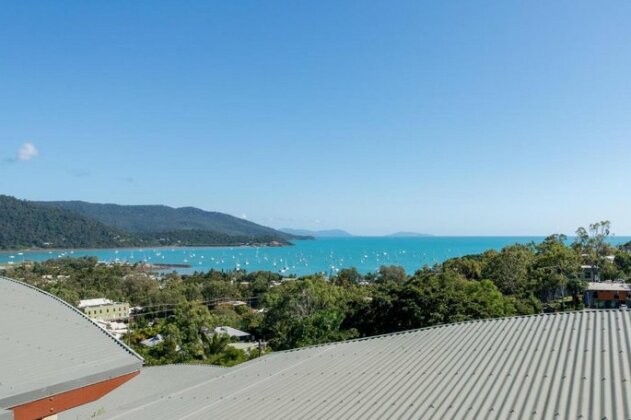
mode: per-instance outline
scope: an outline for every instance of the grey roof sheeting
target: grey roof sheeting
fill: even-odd
[[[11,411],[4,410],[0,408],[0,420],[12,420],[14,419],[13,414],[13,412]]]
[[[219,326],[214,329],[214,333],[221,334],[226,334],[231,337],[242,338],[248,337],[252,334],[227,326]]]
[[[272,354],[223,371],[221,375],[167,390],[151,398],[141,396],[93,417],[97,419],[223,419],[262,418],[289,419],[316,418],[320,419],[445,418],[466,419],[544,418],[631,419],[631,312],[627,310],[586,311],[466,322]],[[112,397],[125,390],[113,390]],[[164,381],[173,376],[165,373]]]
[[[99,418],[117,410],[132,406],[136,406],[144,402],[152,401],[162,396],[191,386],[226,373],[227,368],[205,365],[166,365],[160,366],[146,367],[142,369],[140,375],[122,385],[114,391],[94,402],[80,406],[68,411],[59,413],[59,420],[71,420]]]
[[[136,371],[142,367],[142,359],[136,354],[99,327],[72,306],[53,296],[26,284],[0,276],[0,307],[2,311],[2,320],[0,324],[0,408],[9,408]]]

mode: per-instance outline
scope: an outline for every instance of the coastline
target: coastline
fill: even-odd
[[[75,258],[93,256],[103,262],[111,262],[185,264],[191,267],[179,267],[175,269],[183,275],[194,271],[223,270],[269,271],[284,274],[307,275],[317,273],[326,273],[333,275],[344,268],[355,267],[361,274],[375,272],[382,266],[399,266],[412,273],[426,265],[431,266],[451,258],[481,253],[491,249],[498,250],[510,245],[536,243],[542,241],[544,237],[521,237],[447,237],[401,238],[366,237],[340,238],[318,238],[314,240],[292,240],[292,246],[181,246],[67,249],[8,250],[0,251],[0,264],[53,260],[66,257]],[[628,242],[631,238],[618,236],[611,239],[612,244],[619,245]]]
[[[217,245],[185,245],[165,246],[167,245],[153,246],[99,247],[77,248],[68,247],[64,248],[22,248],[0,249],[0,255],[16,253],[58,252],[82,252],[115,250],[124,251],[137,250],[141,251],[156,250],[192,250],[206,248],[215,249],[219,249],[223,248],[228,249],[241,248],[246,249],[267,248],[287,248],[294,247],[297,242],[316,242],[324,240],[349,241],[366,239],[371,240],[435,240],[500,239],[508,239],[519,240],[518,243],[529,239],[535,242],[544,240],[546,236],[524,235],[437,235],[418,237],[405,237],[361,235],[354,235],[349,237],[324,237],[304,238],[287,240],[286,244],[280,243]],[[631,235],[613,235],[608,239],[612,244],[617,245],[623,244],[626,242],[631,242]],[[568,240],[575,238],[568,235]]]
[[[151,246],[143,247],[139,246],[123,247],[108,247],[70,248],[24,248],[6,249],[0,250],[0,254],[22,253],[27,252],[43,252],[47,251],[54,252],[65,252],[74,251],[78,252],[97,251],[101,251],[114,249],[122,251],[133,250],[150,250],[173,249],[188,249],[211,248],[281,248],[294,246],[293,239],[286,244],[282,244],[280,243],[276,245],[272,244],[249,245],[245,244],[233,245],[202,245],[194,246],[190,245],[170,246]],[[300,240],[308,240],[306,239],[297,239]]]

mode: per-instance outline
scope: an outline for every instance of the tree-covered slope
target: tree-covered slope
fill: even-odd
[[[57,247],[61,248],[70,247],[116,247],[137,245],[137,240],[130,235],[122,231],[64,209],[45,207],[26,201],[3,195],[0,195],[0,249],[8,249],[38,247]]]
[[[37,202],[42,205],[60,209],[68,210],[99,221],[107,225],[135,233],[175,232],[180,231],[205,231],[224,235],[255,238],[262,237],[278,240],[293,239],[297,236],[289,234],[223,213],[206,211],[191,207],[176,208],[160,205],[132,205],[100,204],[77,201],[57,201],[53,202]]]

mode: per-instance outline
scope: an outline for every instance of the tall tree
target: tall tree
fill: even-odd
[[[321,278],[315,277],[310,279],[287,282],[270,290],[264,297],[265,317],[261,326],[261,330],[269,340],[270,345],[276,350],[280,350],[340,340],[355,336],[356,332],[352,330],[343,330],[341,327],[347,312],[350,290],[330,283]]]
[[[520,244],[504,247],[499,253],[489,255],[489,260],[482,273],[482,277],[491,280],[498,288],[503,293],[509,295],[515,295],[529,288],[529,269],[534,258],[534,253],[532,247]]]
[[[613,252],[612,248],[607,242],[610,232],[611,223],[607,220],[590,224],[587,229],[583,227],[578,228],[576,232],[576,238],[574,247],[581,252],[581,255],[584,259],[592,268],[596,280],[600,280],[601,269],[606,263],[606,257]]]
[[[548,237],[536,247],[536,253],[531,270],[532,272],[531,276],[534,281],[534,291],[539,299],[545,302],[558,297],[562,298],[566,295],[568,282],[575,279],[579,279],[581,262],[580,255],[573,249],[565,245],[566,236],[556,234]]]

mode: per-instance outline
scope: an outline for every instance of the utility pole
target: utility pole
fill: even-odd
[[[131,347],[131,335],[132,329],[131,329],[133,317],[131,313],[129,317],[128,330],[128,347]]]

